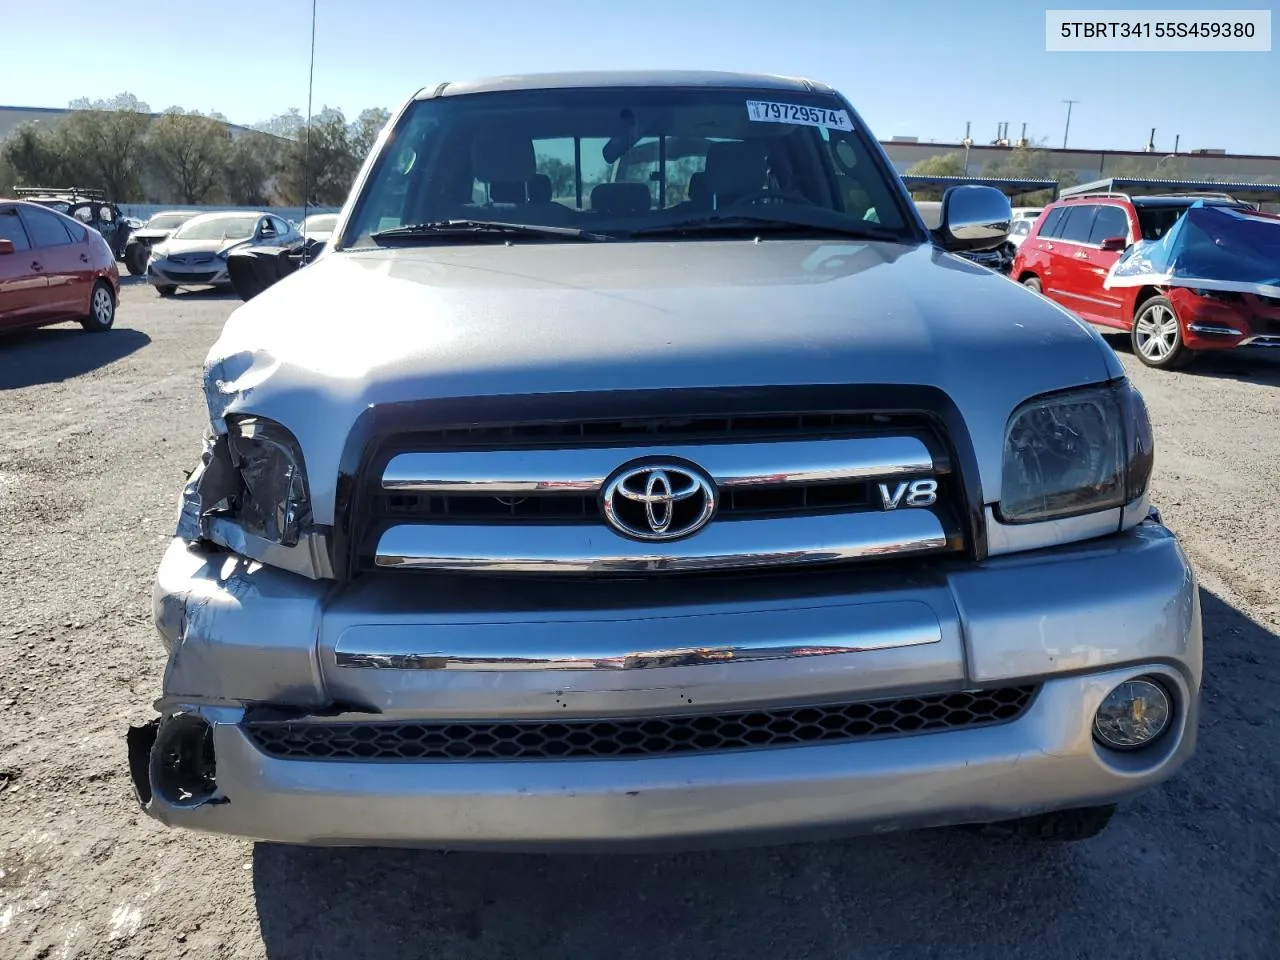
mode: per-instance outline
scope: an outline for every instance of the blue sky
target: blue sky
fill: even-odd
[[[849,97],[878,136],[915,135],[924,140],[958,140],[968,119],[978,142],[994,139],[998,122],[1007,121],[1015,138],[1026,121],[1029,136],[1061,146],[1066,98],[1075,99],[1069,143],[1080,148],[1140,149],[1155,126],[1157,150],[1171,150],[1176,133],[1182,150],[1213,146],[1234,152],[1280,154],[1280,128],[1273,105],[1280,88],[1280,52],[1223,54],[1045,52],[1045,6],[1021,0],[898,0],[648,0],[632,3],[577,0],[319,0],[314,106],[336,106],[352,116],[366,106],[394,107],[413,91],[432,82],[513,72],[620,67],[691,67],[804,75],[836,85]],[[306,103],[311,0],[221,0],[214,4],[164,4],[125,15],[98,0],[50,0],[50,5],[9,3],[4,19],[8,39],[0,65],[0,103],[60,107],[77,97],[106,98],[127,89],[158,110],[171,105],[219,111],[235,122],[249,123]],[[22,34],[48,38],[50,20],[78,27],[53,32],[75,37],[51,71],[47,42],[13,43]],[[1264,3],[1129,3],[1126,8],[1265,9]]]

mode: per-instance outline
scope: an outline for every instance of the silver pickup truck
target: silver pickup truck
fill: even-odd
[[[952,188],[929,231],[863,120],[837,91],[808,80],[711,73],[601,73],[509,77],[425,87],[385,128],[321,257],[237,309],[209,354],[204,379],[210,426],[155,585],[155,620],[170,654],[157,719],[128,733],[132,779],[144,809],[166,824],[294,843],[520,849],[752,843],[863,831],[969,824],[1025,835],[1082,839],[1103,828],[1117,802],[1165,781],[1195,750],[1202,626],[1194,572],[1148,502],[1154,450],[1146,408],[1109,346],[1068,312],[954,253],[995,247],[1008,231],[1008,200],[985,186]]]

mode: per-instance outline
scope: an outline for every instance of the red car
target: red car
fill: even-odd
[[[1211,204],[1239,205],[1235,200],[1190,195],[1160,196],[1087,195],[1061,199],[1044,208],[1014,259],[1010,276],[1097,325],[1129,331],[1135,355],[1146,365],[1164,369],[1182,366],[1199,352],[1249,346],[1280,346],[1280,298],[1178,287],[1124,287],[1105,290],[1103,283],[1111,267],[1129,245],[1140,240],[1159,240],[1185,211],[1199,199]]]
[[[87,331],[100,332],[112,328],[119,292],[119,274],[115,259],[102,235],[73,218],[29,202],[0,200],[0,332],[40,326],[71,320],[78,321]]]

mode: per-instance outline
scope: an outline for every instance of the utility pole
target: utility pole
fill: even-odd
[[[1065,150],[1067,147],[1072,106],[1081,101],[1075,100],[1064,100],[1068,107],[1064,132],[1063,149]]]
[[[964,147],[964,163],[963,174],[968,177],[969,167],[969,163],[970,149],[973,142],[970,135],[971,125],[971,121],[966,121],[966,132],[962,144]]]

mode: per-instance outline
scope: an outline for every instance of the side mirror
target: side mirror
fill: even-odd
[[[976,185],[964,185],[948,188],[942,196],[939,226],[933,230],[934,238],[943,249],[952,252],[989,250],[999,246],[1008,236],[1012,216],[1011,203],[1004,194],[992,187]]]
[[[15,252],[15,245],[11,240],[5,239],[0,239],[0,255],[13,255]]]
[[[1101,251],[1112,252],[1118,252],[1123,251],[1128,245],[1127,237],[1110,237],[1102,240],[1100,247]]]

